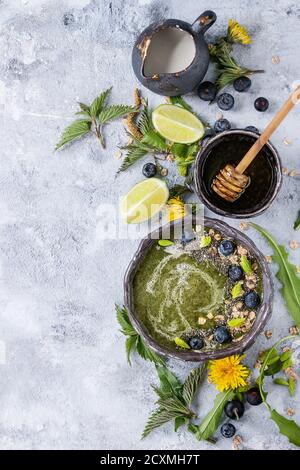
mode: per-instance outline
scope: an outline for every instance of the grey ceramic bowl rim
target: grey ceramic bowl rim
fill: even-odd
[[[259,262],[262,274],[263,289],[264,293],[262,302],[257,312],[256,320],[251,330],[241,341],[234,343],[223,349],[207,351],[195,351],[171,350],[163,346],[151,337],[146,330],[135,313],[133,303],[133,280],[139,266],[143,260],[149,248],[156,242],[156,238],[150,238],[150,235],[158,238],[159,229],[156,230],[142,240],[127,269],[124,279],[124,303],[128,313],[131,322],[136,330],[153,350],[163,356],[188,361],[194,361],[194,362],[218,359],[235,354],[240,354],[253,345],[257,337],[263,330],[272,312],[273,298],[273,281],[265,257],[259,250],[254,243],[248,236],[224,222],[216,219],[204,217],[204,225],[218,230],[230,238],[236,239],[252,252]],[[170,224],[172,226],[182,222],[178,221]]]
[[[243,214],[243,213],[228,212],[228,211],[220,208],[211,202],[206,196],[201,188],[200,173],[199,169],[202,164],[201,159],[204,153],[208,151],[210,147],[227,135],[243,135],[258,138],[258,134],[254,132],[242,129],[235,129],[222,132],[211,138],[203,148],[198,153],[194,167],[194,190],[199,199],[203,202],[203,204],[216,214],[226,217],[241,219],[254,217],[259,215],[269,208],[277,196],[282,184],[282,167],[280,158],[277,150],[270,141],[265,144],[272,153],[276,161],[277,173],[277,179],[272,196],[269,198],[261,208]]]

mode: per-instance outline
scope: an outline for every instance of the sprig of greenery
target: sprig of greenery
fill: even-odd
[[[132,325],[129,318],[127,310],[124,306],[122,308],[116,304],[115,306],[117,319],[118,322],[121,327],[121,332],[127,337],[125,343],[127,358],[130,365],[131,363],[131,354],[135,351],[144,359],[161,365],[165,363],[164,359],[146,345],[146,344],[142,338],[137,332]]]
[[[181,425],[187,424],[196,417],[195,413],[190,407],[200,384],[204,376],[206,366],[203,365],[198,368],[191,371],[183,384],[167,367],[157,365],[156,368],[160,383],[159,387],[152,387],[158,396],[157,404],[158,408],[153,411],[148,419],[142,435],[143,439],[155,429],[166,423],[174,420],[175,433]]]
[[[296,230],[300,229],[300,212],[299,210],[298,215],[294,223],[294,227],[293,225],[294,230]]]
[[[104,91],[92,101],[91,105],[79,102],[80,111],[74,113],[83,117],[84,119],[77,120],[70,124],[63,132],[60,139],[55,148],[57,150],[70,143],[90,133],[90,132],[94,133],[100,142],[103,148],[105,148],[105,143],[102,130],[104,125],[112,121],[127,115],[127,114],[137,111],[134,107],[126,105],[115,105],[107,106],[106,102],[112,88],[111,88]]]
[[[283,338],[276,343],[269,350],[265,358],[260,370],[260,374],[258,380],[258,384],[263,401],[266,407],[270,413],[270,417],[275,423],[278,427],[281,434],[285,435],[289,440],[292,443],[299,447],[300,447],[300,428],[298,424],[293,420],[291,420],[278,413],[276,410],[271,407],[267,401],[267,392],[263,389],[265,377],[269,374],[265,373],[269,370],[270,361],[273,354],[278,355],[276,348],[283,342],[295,338],[292,336],[288,336]]]
[[[285,300],[287,307],[297,326],[300,327],[300,278],[297,272],[297,267],[288,261],[288,253],[284,246],[276,244],[276,242],[268,232],[257,224],[251,223],[250,225],[255,228],[258,232],[262,234],[274,251],[272,259],[277,263],[279,268],[276,276],[282,285],[280,291]]]

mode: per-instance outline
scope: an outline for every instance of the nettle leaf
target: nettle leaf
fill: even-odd
[[[252,223],[250,224],[264,236],[274,251],[273,259],[278,265],[279,269],[276,276],[282,285],[280,291],[284,298],[288,309],[297,326],[300,327],[300,278],[297,272],[297,267],[288,261],[288,253],[284,246],[278,245],[268,232],[256,224]]]
[[[138,338],[138,335],[133,335],[135,336],[129,336],[126,338],[125,345],[128,363],[131,365],[131,355],[136,349],[137,342]]]
[[[122,117],[130,113],[136,112],[136,108],[132,106],[122,105],[112,105],[106,107],[101,110],[98,116],[98,120],[101,125],[102,125],[108,122]]]
[[[158,408],[158,409],[153,412],[148,419],[146,425],[142,434],[142,438],[144,438],[148,436],[153,430],[171,421],[175,418],[179,417],[180,415],[178,412],[165,410],[165,409]]]
[[[248,259],[247,256],[243,255],[242,254],[240,264],[243,270],[246,274],[251,274],[253,272],[251,263]]]
[[[154,130],[150,130],[142,137],[142,142],[156,149],[164,151],[167,151],[168,147],[166,143],[164,138]]]
[[[84,103],[80,102],[78,102],[78,104],[81,110],[81,112],[83,112],[90,116],[90,107]]]
[[[231,291],[232,298],[234,299],[240,297],[243,293],[244,292],[242,288],[242,284],[239,282],[234,285]]]
[[[206,369],[206,364],[204,364],[199,367],[200,368],[192,369],[188,376],[183,385],[182,394],[182,396],[186,404],[190,405],[192,402],[198,389],[200,384],[203,380]]]
[[[154,129],[151,116],[151,112],[148,106],[148,105],[147,101],[140,114],[140,117],[137,124],[139,130],[143,135],[147,134],[150,130],[154,130]]]
[[[172,145],[170,149],[173,155],[177,157],[185,159],[188,155],[189,146],[185,144],[176,143],[172,144]]]
[[[163,365],[165,364],[165,360],[148,346],[141,337],[139,334],[137,341],[136,348],[136,349],[138,353],[144,360],[148,360],[158,365],[164,366]]]
[[[183,97],[179,95],[177,96],[173,96],[169,97],[170,101],[173,105],[178,105],[191,112],[193,112],[193,110],[191,106],[182,98]]]
[[[210,245],[212,241],[212,237],[208,235],[209,236],[202,236],[201,239],[200,244],[200,248],[204,248],[209,246]]]
[[[103,107],[106,101],[106,100],[112,89],[112,87],[109,88],[101,93],[101,94],[94,99],[90,107],[90,115],[94,118],[96,118],[99,114]]]
[[[124,335],[128,335],[132,336],[133,335],[137,335],[137,333],[133,327],[129,319],[129,317],[127,311],[125,307],[122,308],[116,304],[115,303],[115,308],[116,312],[117,320],[122,330],[121,330]]]
[[[198,440],[205,440],[211,437],[216,431],[218,427],[222,417],[224,407],[227,402],[233,399],[235,395],[234,391],[230,389],[226,392],[220,393],[216,396],[212,410],[208,413],[198,427],[196,432],[196,436]]]
[[[234,328],[239,327],[243,325],[245,321],[245,318],[234,318],[230,320],[227,323],[228,326],[232,328]]]
[[[146,150],[142,148],[131,145],[127,146],[127,153],[118,171],[117,170],[117,174],[121,172],[125,171],[131,166],[137,162],[142,158],[148,154],[148,150]]]
[[[189,423],[189,418],[182,416],[177,416],[174,420],[174,431],[177,432],[180,427]]]
[[[56,151],[65,145],[88,134],[90,132],[91,122],[87,120],[77,120],[64,129],[60,139],[55,148]]]

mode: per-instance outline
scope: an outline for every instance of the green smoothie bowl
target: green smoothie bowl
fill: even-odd
[[[146,238],[142,240],[127,270],[124,281],[125,304],[134,327],[150,346],[161,355],[189,361],[204,361],[241,353],[252,345],[257,337],[262,331],[272,311],[273,285],[267,263],[264,256],[246,235],[219,220],[205,218],[202,226],[191,226],[187,232],[185,228],[179,238],[173,235],[181,225],[182,221],[176,221],[152,233]]]

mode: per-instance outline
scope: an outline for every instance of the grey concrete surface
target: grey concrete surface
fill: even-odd
[[[117,203],[119,197],[141,178],[141,163],[115,179],[115,173],[121,162],[115,158],[117,145],[125,141],[122,122],[106,128],[107,151],[101,150],[96,140],[86,139],[54,155],[53,148],[61,131],[76,110],[76,100],[89,101],[102,90],[113,84],[112,101],[130,103],[136,82],[131,67],[130,55],[135,35],[150,23],[164,17],[193,21],[207,7],[216,11],[218,20],[207,36],[212,37],[225,30],[229,18],[236,18],[248,27],[253,37],[252,48],[236,48],[236,57],[251,67],[264,67],[266,74],[255,77],[249,94],[236,95],[236,109],[223,114],[236,126],[254,125],[262,129],[289,93],[293,82],[300,79],[299,47],[300,37],[300,7],[298,2],[283,0],[181,1],[129,0],[0,0],[0,147],[1,151],[0,182],[0,329],[1,351],[6,350],[6,358],[1,354],[0,377],[0,449],[207,449],[209,444],[196,442],[185,430],[174,434],[171,425],[163,427],[141,442],[140,435],[148,414],[153,407],[154,395],[149,385],[156,380],[153,367],[136,357],[131,368],[126,363],[123,339],[115,319],[114,302],[122,302],[122,278],[127,265],[138,244],[137,240],[102,240],[99,206],[104,203]],[[274,205],[255,221],[269,230],[279,242],[286,245],[293,239],[300,241],[292,226],[299,207],[299,177],[284,176],[283,187]],[[247,449],[295,449],[284,437],[280,435],[263,407],[252,407],[237,427]],[[272,139],[281,154],[283,166],[300,171],[299,107],[297,108]],[[276,283],[276,294],[273,315],[268,327],[274,334],[269,341],[262,335],[246,357],[249,365],[253,364],[258,350],[287,333],[293,322],[285,308]],[[290,398],[286,389],[275,390],[270,397],[282,413],[290,406],[297,409],[295,418],[300,424],[299,387],[295,398]],[[188,99],[196,110],[212,122],[216,119],[217,106],[209,106],[191,95]],[[199,414],[202,418],[214,399],[215,390],[206,384],[199,395]],[[253,107],[254,98],[261,95],[270,98],[270,110],[266,113],[257,113]],[[265,242],[252,229],[249,233],[266,255],[271,253]],[[189,364],[173,362],[171,366],[182,378],[190,368]],[[220,439],[215,446],[220,449],[231,448],[230,440]],[[160,103],[162,99],[144,90],[152,105]],[[300,265],[299,250],[291,251],[291,260]],[[276,65],[271,60],[274,55],[279,55],[280,63]],[[238,222],[227,220],[235,227]]]

